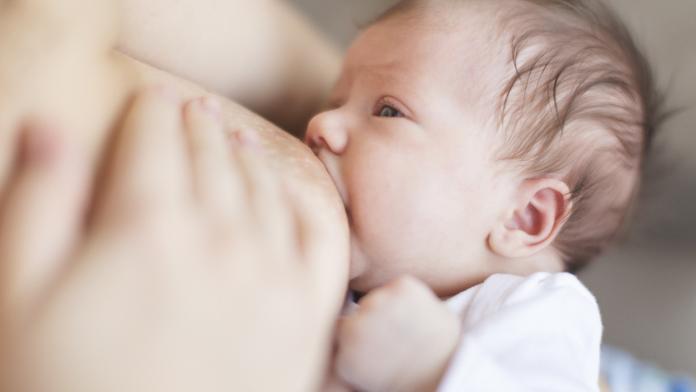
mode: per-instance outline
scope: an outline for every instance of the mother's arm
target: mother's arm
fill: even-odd
[[[340,61],[338,50],[290,5],[283,1],[273,0],[152,0],[145,2],[138,0],[123,0],[123,27],[118,42],[118,48],[130,56],[163,70],[190,80],[210,90],[239,102],[295,134],[303,132],[308,119],[321,105],[339,71]]]

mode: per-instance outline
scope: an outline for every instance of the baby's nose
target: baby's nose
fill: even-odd
[[[333,153],[338,155],[344,152],[348,143],[348,133],[344,126],[339,120],[337,114],[333,110],[316,115],[309,123],[305,138],[305,142],[311,148],[316,151],[320,149],[327,149]]]

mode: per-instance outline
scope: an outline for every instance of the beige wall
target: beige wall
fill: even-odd
[[[581,276],[596,295],[602,308],[606,329],[606,341],[629,349],[645,359],[652,360],[669,369],[687,371],[696,376],[696,266],[696,162],[696,0],[611,0],[644,45],[657,71],[661,84],[669,88],[670,105],[684,108],[683,112],[668,123],[659,139],[657,164],[651,167],[652,178],[646,187],[644,200],[639,209],[639,216],[625,244],[604,257]],[[341,45],[346,45],[356,31],[356,27],[368,21],[394,0],[292,0]]]

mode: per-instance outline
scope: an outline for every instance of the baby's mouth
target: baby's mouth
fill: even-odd
[[[351,210],[346,197],[344,190],[339,183],[335,180],[333,176],[331,176],[334,184],[342,200],[345,212],[348,219],[349,224],[352,223],[351,212]]]
[[[350,207],[346,199],[342,190],[338,185],[334,179],[334,186],[336,186],[336,188],[342,200],[344,208],[345,213],[348,220],[349,226],[353,227],[352,226],[352,219]]]
[[[325,150],[319,149],[318,151],[314,151],[316,155],[322,163],[332,181],[334,186],[342,200],[346,213],[350,220],[350,209],[346,190],[341,180],[340,171],[340,167],[337,161],[335,161],[334,157],[329,154],[327,154]]]

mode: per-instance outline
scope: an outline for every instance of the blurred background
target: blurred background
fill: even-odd
[[[668,107],[681,110],[663,128],[658,139],[640,204],[633,224],[622,244],[606,255],[581,274],[581,278],[598,297],[605,325],[605,342],[621,347],[639,357],[672,371],[696,375],[696,0],[610,0],[611,4],[618,10],[644,48],[655,69],[660,85],[668,95]],[[345,48],[357,32],[357,26],[363,25],[396,1],[390,0],[290,0],[307,15],[339,45]]]

